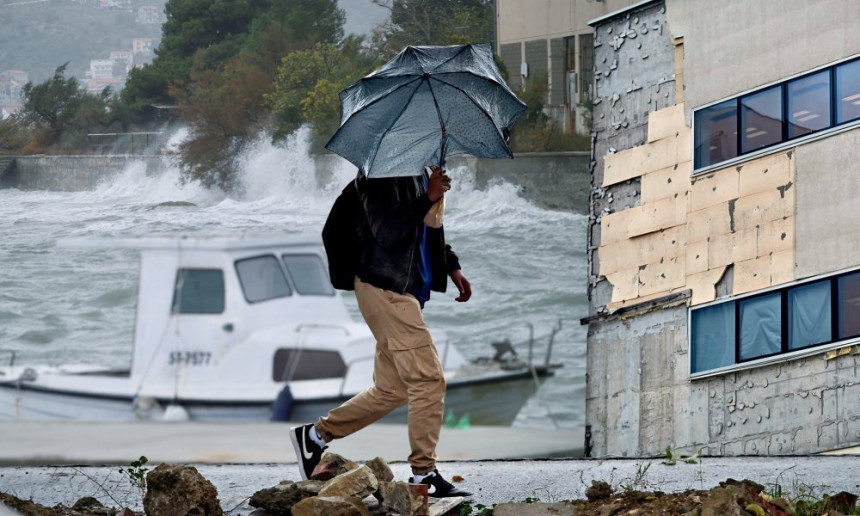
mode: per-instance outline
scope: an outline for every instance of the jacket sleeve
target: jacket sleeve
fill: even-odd
[[[409,195],[409,189],[416,187],[411,183],[415,180],[411,178],[386,178],[384,179],[366,179],[361,194],[361,200],[368,218],[371,232],[377,244],[384,248],[390,247],[408,239],[413,239],[419,224],[423,223],[423,218],[433,204],[425,192],[417,196]]]
[[[453,272],[461,268],[459,263],[458,256],[454,252],[450,245],[446,244],[445,246],[446,264],[447,271],[446,271],[449,275]]]

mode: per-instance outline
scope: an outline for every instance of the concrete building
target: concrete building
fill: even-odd
[[[546,110],[567,132],[575,131],[582,134],[589,134],[589,124],[593,61],[592,29],[587,22],[592,19],[630,5],[637,0],[496,0],[496,49],[507,70],[510,84],[523,86],[528,79],[546,81],[548,94],[545,102]]]
[[[582,321],[588,325],[586,453],[592,456],[662,455],[667,447],[688,455],[701,449],[708,455],[804,454],[860,444],[860,252],[860,211],[855,207],[860,188],[860,9],[854,0],[722,0],[651,0],[591,21],[594,32],[593,168],[588,242],[590,315]]]

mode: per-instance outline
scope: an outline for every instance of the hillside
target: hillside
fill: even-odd
[[[153,38],[155,48],[161,35],[160,24],[140,24],[135,22],[137,9],[144,5],[152,5],[162,9],[166,0],[131,0],[132,10],[98,8],[98,2],[75,2],[68,0],[0,0],[0,70],[15,69],[27,71],[32,82],[39,83],[50,77],[58,66],[68,61],[67,75],[83,77],[92,59],[107,59],[112,50],[131,50],[133,38]]]
[[[99,2],[91,0],[0,0],[0,72],[11,69],[27,71],[32,82],[39,83],[49,78],[57,67],[68,61],[67,74],[83,78],[91,59],[107,59],[112,50],[130,50],[133,38],[153,38],[156,49],[161,36],[160,25],[144,25],[136,22],[136,12],[141,6],[150,5],[162,10],[167,0],[130,0],[131,9],[108,9],[98,7]],[[345,33],[367,34],[388,16],[388,11],[373,4],[371,0],[338,0],[347,15]]]

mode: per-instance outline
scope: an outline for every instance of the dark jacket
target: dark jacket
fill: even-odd
[[[368,178],[360,174],[357,185],[360,199],[367,218],[359,232],[360,257],[357,275],[362,281],[380,288],[405,294],[417,280],[419,275],[417,261],[419,231],[424,227],[423,219],[432,204],[423,187],[420,177]],[[433,278],[432,291],[446,292],[448,274],[460,268],[457,256],[445,242],[443,228],[428,228],[428,242]]]

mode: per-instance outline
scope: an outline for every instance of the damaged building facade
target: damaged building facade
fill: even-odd
[[[682,453],[780,455],[809,453],[860,445],[860,208],[860,75],[860,10],[854,0],[724,0],[655,0],[640,3],[592,21],[594,41],[593,159],[588,241],[590,314],[582,322],[588,326],[586,453],[591,457],[662,455],[667,447]]]

